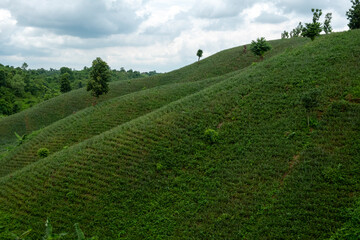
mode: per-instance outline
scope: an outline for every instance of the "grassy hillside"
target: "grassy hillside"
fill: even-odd
[[[223,77],[213,78],[206,80],[188,83],[183,83],[169,84],[130,94],[112,99],[99,104],[94,107],[88,108],[78,113],[65,118],[49,126],[27,140],[18,147],[9,153],[7,156],[0,160],[1,169],[0,170],[0,177],[4,176],[24,167],[25,166],[40,159],[37,155],[37,150],[46,147],[53,153],[68,147],[111,129],[112,128],[148,113],[160,107],[187,95],[191,94],[224,79],[227,75]]]
[[[205,59],[201,61],[172,72],[141,79],[134,79],[127,81],[110,82],[110,90],[108,94],[101,97],[96,101],[84,88],[67,93],[39,104],[32,108],[2,119],[0,119],[0,131],[1,135],[0,142],[0,146],[14,142],[16,139],[14,131],[21,135],[30,133],[37,130],[88,107],[91,107],[94,102],[103,102],[113,98],[161,85],[168,84],[186,82],[192,82],[218,76],[241,69],[248,66],[258,59],[252,54],[242,54],[242,47],[226,50]],[[305,43],[305,40],[300,38],[287,41],[280,40],[272,42],[273,50],[269,52],[268,57],[278,54],[288,48],[294,47]]]
[[[326,239],[341,233],[341,229],[349,226],[346,209],[356,206],[360,185],[359,165],[360,153],[360,108],[359,104],[360,72],[358,65],[360,57],[360,30],[321,36],[313,42],[302,40],[282,40],[274,43],[287,45],[292,41],[298,41],[304,43],[265,60],[225,76],[191,84],[183,80],[178,89],[186,88],[187,94],[179,94],[166,101],[152,101],[148,110],[143,103],[147,96],[155,96],[157,91],[171,91],[177,84],[160,87],[114,99],[79,113],[79,121],[74,117],[63,119],[74,129],[82,129],[73,146],[63,149],[63,140],[54,154],[12,170],[0,178],[0,212],[7,216],[2,222],[3,230],[18,233],[33,229],[31,237],[36,239],[43,235],[43,226],[46,218],[50,218],[56,232],[68,232],[67,239],[74,239],[73,224],[78,222],[87,236],[97,236],[102,239]],[[92,133],[86,134],[82,118],[96,119],[103,115],[106,120],[117,107],[124,108],[116,113],[122,115],[134,96],[138,99],[139,114],[133,113],[106,127],[95,124]],[[56,123],[59,127],[51,131],[51,125],[27,143],[31,149],[32,144],[38,148],[41,134],[48,133],[42,140],[46,143],[52,134],[60,139],[62,135],[55,132],[65,131],[63,137],[69,134],[60,122]],[[314,89],[319,93],[319,104],[307,113],[300,99]],[[219,136],[211,139],[203,133],[208,129],[214,129]],[[14,153],[13,166],[19,161]],[[311,125],[307,126],[307,114]],[[87,134],[86,141],[80,137]],[[40,137],[38,142],[30,142]]]

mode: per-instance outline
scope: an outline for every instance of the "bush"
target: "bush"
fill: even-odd
[[[45,148],[41,148],[37,151],[37,155],[41,158],[44,158],[48,156],[50,153],[49,149]]]
[[[217,142],[218,140],[218,132],[212,129],[209,129],[205,130],[204,134],[205,138],[209,143],[213,144]]]
[[[261,57],[259,58],[263,59],[264,53],[270,50],[271,50],[272,47],[269,45],[264,37],[260,38],[258,38],[256,42],[254,41],[252,41],[250,48],[250,50],[256,55]]]

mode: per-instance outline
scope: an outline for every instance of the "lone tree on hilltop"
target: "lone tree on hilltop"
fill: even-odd
[[[272,49],[271,45],[269,45],[264,37],[260,37],[262,38],[257,38],[257,40],[255,43],[254,39],[251,44],[250,49],[255,55],[260,56],[261,61],[262,60],[265,53],[266,52]]]
[[[61,74],[60,79],[60,91],[63,93],[71,91],[70,78],[70,74],[66,72],[67,73]]]
[[[353,5],[346,13],[347,19],[349,20],[349,24],[348,25],[351,30],[354,29],[359,29],[360,27],[360,0],[351,0],[351,2]]]
[[[203,50],[200,49],[198,50],[196,55],[198,56],[198,61],[200,61],[200,57],[201,58],[203,54]]]
[[[100,95],[105,94],[109,91],[108,83],[111,77],[110,68],[106,62],[104,61],[99,57],[92,62],[92,67],[90,73],[90,77],[89,81],[87,85],[87,91],[91,91],[91,93],[93,96],[98,98]]]
[[[319,36],[322,31],[322,27],[320,21],[319,23],[319,19],[322,14],[322,10],[320,9],[314,9],[310,10],[313,12],[313,22],[311,23],[305,23],[305,27],[303,30],[302,35],[305,37],[309,37],[312,41],[316,38],[315,37]]]

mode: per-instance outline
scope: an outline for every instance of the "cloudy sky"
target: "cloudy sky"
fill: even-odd
[[[196,53],[199,48],[203,50],[206,57],[221,50],[245,44],[250,42],[258,37],[264,37],[269,40],[279,38],[284,30],[290,31],[300,22],[310,22],[312,18],[311,8],[319,8],[323,10],[322,23],[327,12],[333,12],[332,25],[335,31],[343,31],[348,29],[345,12],[352,6],[350,0],[339,0],[335,1],[327,0],[276,0],[272,1],[256,0],[0,0],[0,63],[4,65],[21,66],[23,62],[27,62],[30,68],[53,68],[58,69],[63,66],[81,70],[85,66],[90,66],[93,59],[100,57],[104,60],[114,69],[124,68],[145,71],[155,70],[159,72],[167,72],[181,67],[196,61]]]

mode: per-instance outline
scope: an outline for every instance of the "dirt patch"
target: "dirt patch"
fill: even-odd
[[[284,173],[281,179],[280,184],[283,185],[285,179],[292,171],[294,167],[299,161],[300,155],[294,155],[292,160],[289,162],[289,166],[288,170]]]

